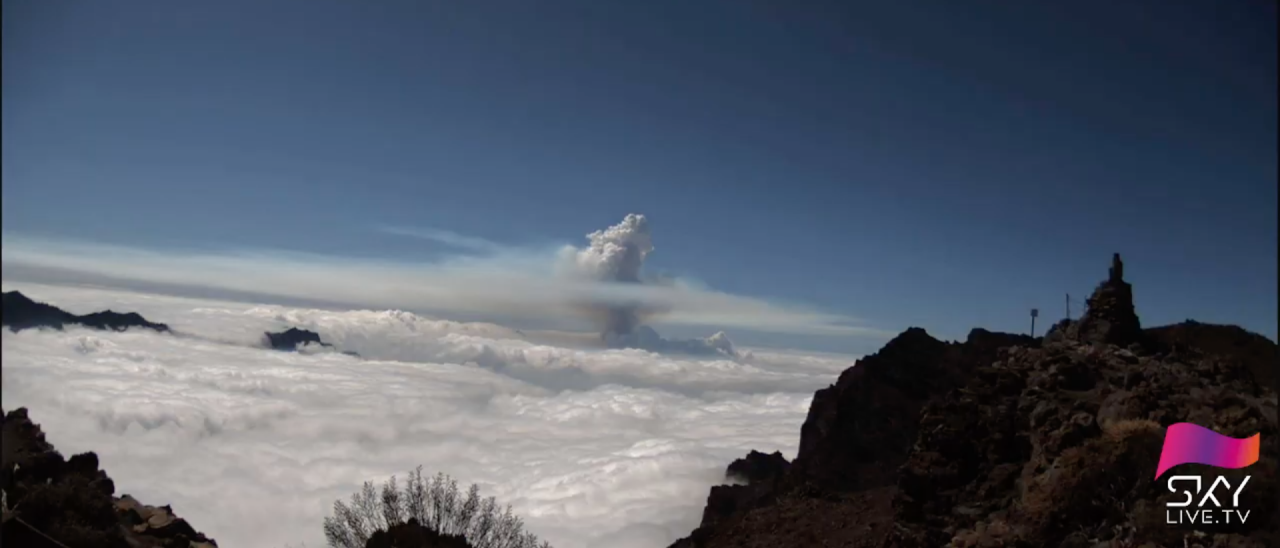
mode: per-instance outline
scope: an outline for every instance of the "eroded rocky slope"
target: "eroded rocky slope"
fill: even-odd
[[[37,548],[67,546],[73,548],[216,548],[216,542],[197,531],[183,519],[175,516],[170,506],[147,506],[126,494],[115,497],[116,485],[99,466],[98,457],[92,452],[78,454],[66,459],[46,441],[41,428],[30,420],[24,407],[1,415],[3,437],[0,487],[3,491],[3,528],[0,534],[4,546]]]

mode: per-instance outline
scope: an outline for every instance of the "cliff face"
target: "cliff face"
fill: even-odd
[[[169,506],[156,507],[143,505],[128,495],[115,496],[115,483],[99,468],[98,457],[92,452],[79,454],[66,459],[49,444],[39,426],[30,421],[25,407],[7,413],[0,412],[0,429],[3,433],[2,460],[0,464],[0,486],[4,494],[3,525],[0,538],[5,546],[42,548],[62,545],[77,548],[216,548],[216,542],[199,533],[184,520],[175,516]]]
[[[1107,278],[1089,299],[1090,309],[1078,322],[1061,322],[1042,340],[975,329],[963,343],[945,343],[914,327],[842,373],[836,384],[815,393],[794,464],[752,477],[748,484],[712,488],[700,527],[673,547],[919,546],[1082,546],[1266,546],[1277,541],[1276,393],[1259,380],[1278,365],[1259,358],[1276,354],[1275,343],[1252,335],[1246,345],[1214,346],[1202,341],[1222,338],[1201,336],[1197,346],[1170,343],[1168,331],[1142,331],[1118,255]],[[1189,421],[1238,438],[1262,432],[1262,459],[1245,470],[1223,470],[1185,464],[1178,472],[1223,475],[1235,486],[1247,474],[1252,478],[1240,501],[1254,516],[1243,525],[1201,527],[1199,531],[1165,523],[1165,503],[1175,496],[1153,478],[1166,426]]]
[[[921,407],[931,398],[958,387],[978,365],[990,362],[999,348],[1011,345],[1037,345],[1033,338],[974,329],[964,343],[946,343],[933,338],[920,328],[911,328],[892,340],[878,352],[861,360],[841,374],[836,384],[815,393],[808,416],[801,430],[801,439],[795,467],[804,480],[840,492],[893,484],[896,468],[901,465],[916,436],[917,420]]]

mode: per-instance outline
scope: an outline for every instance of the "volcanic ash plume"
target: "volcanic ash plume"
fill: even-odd
[[[640,284],[642,267],[646,258],[654,249],[647,219],[642,214],[629,214],[618,224],[587,235],[590,245],[584,249],[568,249],[575,273],[600,281]],[[651,328],[643,324],[645,319],[659,312],[652,307],[637,303],[592,303],[586,305],[587,315],[600,325],[602,340],[611,347],[630,347],[658,351],[673,351],[687,353],[713,353],[734,354],[731,343],[722,332],[708,339],[672,340],[664,339]]]
[[[628,214],[621,223],[587,235],[591,246],[577,251],[575,258],[577,268],[582,272],[603,281],[640,283],[639,275],[645,259],[654,249],[647,219],[643,214]]]
[[[586,235],[591,245],[582,249],[569,249],[572,269],[576,274],[604,282],[640,283],[640,274],[645,258],[654,249],[646,217],[638,214],[628,214],[621,223]],[[613,345],[612,341],[632,334],[642,323],[642,319],[653,312],[640,304],[592,303],[585,306],[587,315],[600,326],[602,339]]]

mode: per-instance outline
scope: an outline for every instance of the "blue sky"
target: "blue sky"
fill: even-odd
[[[943,337],[960,338],[971,326],[1024,331],[1031,306],[1058,319],[1066,292],[1082,299],[1105,274],[1111,252],[1122,252],[1143,323],[1153,325],[1186,319],[1237,324],[1277,338],[1277,143],[1276,4],[1268,1],[1194,2],[1088,0],[1070,3],[913,1],[807,3],[803,9],[786,2],[286,2],[50,2],[20,0],[3,3],[3,234],[125,246],[163,252],[265,248],[374,261],[439,261],[460,247],[380,229],[433,231],[520,250],[572,243],[635,212],[649,217],[655,248],[646,269],[694,279],[720,292],[828,310],[892,332],[917,324]],[[873,337],[755,333],[755,343],[870,352],[884,341]]]

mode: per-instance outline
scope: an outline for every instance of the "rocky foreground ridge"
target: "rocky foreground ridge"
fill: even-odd
[[[858,547],[1260,547],[1280,545],[1280,507],[1277,503],[1277,396],[1271,385],[1280,357],[1274,342],[1236,327],[1194,323],[1142,330],[1118,254],[1107,279],[1098,286],[1082,319],[1058,323],[1041,339],[974,329],[964,342],[943,342],[913,327],[842,373],[834,385],[816,392],[803,428],[796,461],[754,452],[728,466],[727,475],[745,484],[713,486],[699,527],[671,548],[854,546]],[[1261,432],[1261,461],[1245,469],[1227,470],[1187,463],[1153,480],[1166,426],[1189,421],[1240,439]],[[1165,502],[1182,498],[1166,490],[1165,479],[1172,474],[1224,475],[1233,486],[1251,475],[1239,505],[1252,513],[1246,524],[1198,526],[1168,524]]]
[[[5,546],[39,548],[216,548],[216,542],[200,533],[184,520],[174,515],[170,506],[146,506],[125,493],[116,498],[114,482],[100,469],[97,455],[92,452],[78,454],[66,459],[47,442],[41,429],[29,419],[26,408],[20,408],[5,414],[0,410],[0,427],[3,437],[0,487],[3,491],[3,522],[0,538]]]

